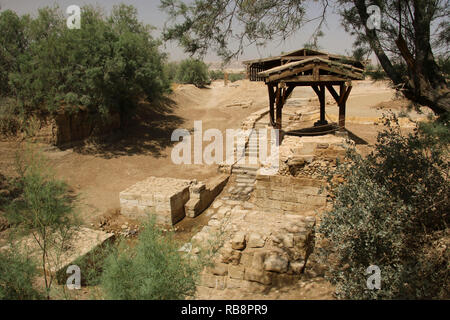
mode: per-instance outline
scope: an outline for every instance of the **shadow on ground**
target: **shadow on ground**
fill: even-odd
[[[335,133],[338,129],[336,124],[323,125],[325,126],[316,127],[312,126],[304,128],[287,131],[285,133],[286,135],[297,136],[301,137],[304,136],[316,136]],[[368,145],[369,143],[365,140],[346,128],[345,130],[348,134],[348,138],[354,141],[356,145]]]
[[[148,154],[156,158],[163,157],[163,150],[175,143],[171,141],[172,132],[183,124],[184,119],[174,114],[176,106],[175,102],[169,98],[166,97],[157,103],[141,102],[137,108],[136,113],[126,126],[126,128],[113,134],[100,138],[92,138],[85,142],[81,145],[74,147],[74,151],[83,154],[89,154],[103,157],[108,159],[123,156],[127,156],[143,154]]]

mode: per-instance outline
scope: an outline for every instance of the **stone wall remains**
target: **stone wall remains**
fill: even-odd
[[[323,208],[327,202],[327,198],[325,193],[323,193],[323,182],[319,180],[307,178],[298,178],[289,176],[273,175],[275,176],[261,175],[257,175],[255,189],[255,202],[262,211],[275,212],[280,212],[288,214],[304,214],[304,212],[312,211]]]

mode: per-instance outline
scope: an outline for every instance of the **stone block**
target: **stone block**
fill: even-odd
[[[121,212],[126,215],[133,218],[144,218],[149,214],[155,214],[157,217],[157,222],[160,223],[172,225],[184,218],[185,214],[184,205],[189,199],[189,187],[192,181],[179,179],[169,178],[150,177],[145,180],[137,183],[119,194],[121,208]]]
[[[267,252],[265,251],[255,251],[253,255],[251,267],[256,270],[263,270],[264,268],[264,262]]]
[[[230,278],[235,279],[243,279],[245,270],[244,266],[240,265],[239,266],[231,265],[232,264],[228,265],[228,274]]]
[[[226,248],[221,251],[221,255],[222,259],[221,260],[223,263],[237,265],[240,263],[241,257],[241,252],[237,250],[234,250],[230,248]]]
[[[242,257],[241,255],[240,263],[245,266],[250,266],[252,265],[253,257],[253,252],[247,252],[247,250],[243,252],[242,253]]]
[[[268,271],[272,271],[280,273],[284,273],[287,272],[288,268],[288,259],[280,255],[273,253],[269,255],[268,256],[264,261],[264,270]]]
[[[232,248],[236,250],[241,250],[245,249],[246,243],[246,238],[245,240],[246,234],[243,232],[238,232],[233,236],[232,240],[231,245],[232,243]]]
[[[218,276],[224,276],[228,274],[228,265],[220,262],[216,262],[212,268],[211,269],[211,273]]]
[[[245,268],[244,279],[246,280],[260,283],[266,285],[270,285],[272,280],[271,278],[271,274],[262,270],[261,270],[250,268],[246,269]]]
[[[228,289],[239,289],[244,287],[247,281],[239,279],[228,278],[227,281],[226,285]]]
[[[283,201],[284,199],[284,192],[282,191],[272,191],[271,197],[270,198],[274,200],[279,200]]]
[[[248,242],[247,246],[250,248],[260,248],[264,247],[265,243],[266,237],[258,233],[251,233],[249,236]]]

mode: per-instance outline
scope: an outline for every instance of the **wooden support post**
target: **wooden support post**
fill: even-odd
[[[343,82],[341,85],[340,83],[340,97],[338,102],[339,110],[339,126],[340,130],[344,130],[345,128],[346,105],[346,102],[348,98],[351,91],[352,87],[351,85],[347,87]]]
[[[267,84],[269,96],[269,110],[270,124],[274,127],[276,126],[275,119],[274,109],[275,99],[275,95],[274,88],[271,84]]]
[[[276,118],[275,122],[276,122],[275,128],[281,130],[282,124],[282,113],[283,101],[282,96],[283,98],[283,92],[282,94],[283,89],[278,85],[277,84],[276,91]]]
[[[326,86],[322,85],[320,87],[321,92],[321,96],[319,97],[320,105],[320,122],[324,124],[328,123],[327,122],[325,118],[325,106],[326,108],[325,101],[325,87]]]
[[[345,102],[342,101],[343,96],[344,97],[346,89],[345,86],[344,82],[343,84],[340,85],[340,95],[339,93],[340,98],[338,102],[339,112],[339,119],[338,121],[339,129],[342,130],[345,128],[345,112],[346,107]]]
[[[312,87],[316,93],[319,99],[320,107],[320,120],[314,123],[314,126],[326,125],[328,123],[325,118],[325,85],[320,85],[320,87],[315,85],[312,86]]]

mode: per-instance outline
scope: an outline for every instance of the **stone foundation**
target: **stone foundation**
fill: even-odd
[[[220,193],[228,182],[229,176],[224,174],[221,175],[208,180],[204,183],[201,182],[191,186],[190,189],[190,197],[189,201],[185,204],[186,215],[192,218],[197,216],[206,209],[207,209],[214,200]]]
[[[149,214],[155,214],[157,218],[157,223],[164,225],[174,225],[186,216],[195,217],[208,208],[227,183],[228,179],[228,175],[220,175],[203,182],[198,182],[195,180],[184,180],[180,179],[151,177],[134,185],[120,193],[120,197],[121,213],[132,218],[145,218]]]
[[[205,269],[202,274],[200,286],[218,290],[231,289],[240,289],[248,291],[261,291],[274,286],[281,286],[299,279],[304,270],[307,260],[314,248],[314,237],[315,217],[304,215],[290,215],[281,213],[269,214],[254,210],[243,208],[239,205],[231,206],[224,205],[219,207],[216,214],[212,215],[209,224],[192,239],[193,246],[204,246],[222,232],[229,241],[225,241],[213,260],[214,266]]]
[[[277,175],[273,176],[261,175],[257,175],[256,179],[255,194],[255,202],[262,211],[275,212],[279,212],[289,214],[302,214],[306,211],[313,211],[322,208],[326,205],[326,195],[320,191],[324,184],[319,180]]]
[[[192,183],[190,180],[185,180],[170,178],[149,177],[148,179],[137,183],[124,191],[120,192],[120,197],[121,213],[133,218],[144,218],[149,214],[155,214],[157,218],[157,224],[173,225],[185,217],[185,211],[184,206],[189,199],[189,188]]]
[[[319,178],[322,173],[326,172],[327,167],[334,166],[337,158],[342,160],[346,153],[345,147],[347,144],[345,137],[338,137],[334,135],[328,134],[327,135],[307,137],[285,136],[279,149],[280,161],[280,166],[279,173],[284,175],[297,176],[307,176],[315,178]],[[318,166],[323,168],[317,168]]]

